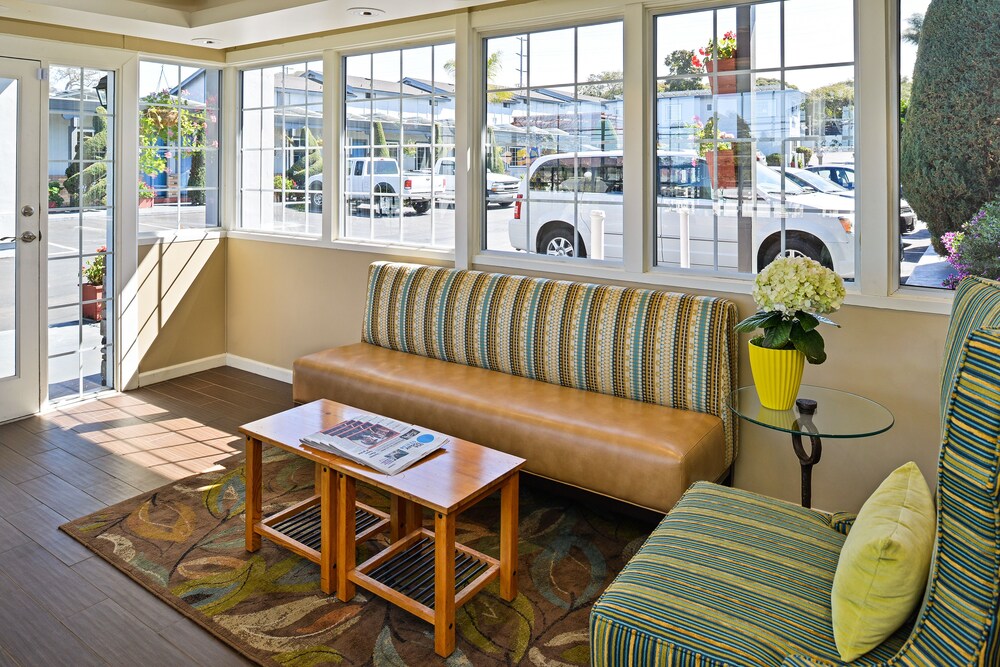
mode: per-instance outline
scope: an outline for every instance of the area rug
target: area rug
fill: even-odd
[[[501,599],[496,581],[457,612],[457,650],[446,660],[435,655],[432,626],[362,590],[347,604],[320,591],[318,566],[264,539],[260,551],[250,554],[244,549],[244,470],[241,456],[220,470],[181,480],[62,526],[63,530],[241,653],[262,664],[291,666],[336,665],[412,666],[433,665],[533,665],[544,667],[589,663],[588,616],[592,604],[653,529],[654,523],[583,505],[522,483],[520,498],[519,553],[519,594],[511,603]],[[313,493],[313,464],[270,447],[264,451],[264,514],[274,513]],[[458,517],[457,540],[491,556],[498,557],[499,498],[496,494]],[[384,509],[387,499],[359,485],[359,499]],[[384,536],[360,546],[359,559],[369,556],[386,544]]]

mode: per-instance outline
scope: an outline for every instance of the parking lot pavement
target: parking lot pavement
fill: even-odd
[[[943,281],[954,273],[954,269],[946,258],[938,255],[931,244],[930,235],[924,223],[918,221],[913,232],[903,236],[904,245],[900,267],[900,284],[910,286],[941,288]]]

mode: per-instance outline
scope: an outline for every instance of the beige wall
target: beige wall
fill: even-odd
[[[225,239],[209,238],[195,241],[165,241],[139,247],[138,279],[139,345],[139,372],[143,373],[226,353],[226,309],[225,292],[226,270]]]
[[[813,471],[813,506],[833,510],[856,510],[890,471],[908,460],[916,460],[929,482],[933,481],[938,443],[938,372],[947,322],[946,316],[858,307],[845,307],[835,315],[842,329],[824,328],[829,358],[823,366],[807,366],[803,382],[857,393],[882,403],[895,415],[896,425],[883,435],[855,440],[824,440],[822,460]],[[299,355],[332,346],[359,341],[368,264],[385,256],[356,252],[229,239],[227,273],[228,299],[228,353],[285,368]],[[797,502],[799,498],[800,470],[787,435],[744,423],[736,475],[737,486]],[[743,316],[752,311],[753,301],[748,295],[727,295],[736,300]],[[748,362],[741,348],[740,385],[752,383]]]

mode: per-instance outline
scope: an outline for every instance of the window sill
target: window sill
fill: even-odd
[[[220,227],[195,229],[166,230],[155,232],[140,232],[137,236],[137,246],[155,245],[174,242],[195,241],[214,238],[224,238],[227,234],[226,230]]]
[[[454,253],[453,249],[438,249],[425,247],[375,243],[368,241],[341,239],[326,241],[315,237],[301,236],[245,230],[229,230],[226,236],[236,239],[305,246],[382,255],[402,261],[417,259],[432,260],[438,262],[454,262]]]

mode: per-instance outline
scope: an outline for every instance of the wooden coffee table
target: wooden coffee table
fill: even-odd
[[[517,595],[518,474],[525,460],[453,437],[445,447],[400,473],[391,476],[300,443],[298,438],[335,425],[358,414],[358,410],[325,399],[300,406],[240,428],[247,436],[247,548],[252,551],[252,538],[258,547],[261,533],[287,546],[287,536],[275,533],[278,524],[298,507],[309,510],[319,503],[321,547],[318,553],[322,578],[336,577],[323,588],[345,602],[354,598],[356,584],[435,625],[435,652],[448,657],[455,648],[455,610],[495,579],[500,579],[500,597],[511,602]],[[266,520],[261,521],[260,478],[260,442],[268,442],[317,462],[318,495]],[[501,495],[499,560],[456,543],[456,518],[460,513],[499,489]],[[390,547],[361,564],[356,563],[356,544],[386,526],[385,515],[355,501],[358,480],[390,493]],[[422,528],[422,507],[434,513],[434,532]]]

